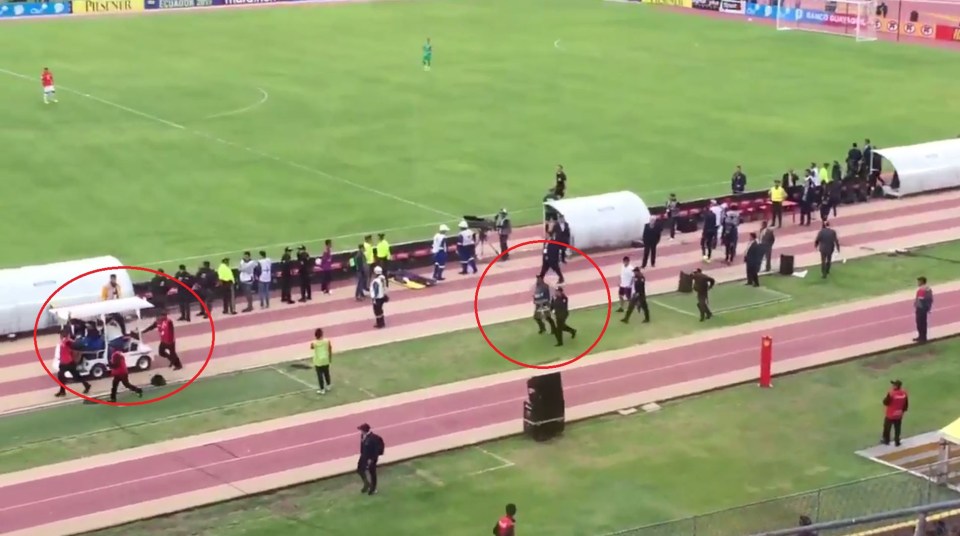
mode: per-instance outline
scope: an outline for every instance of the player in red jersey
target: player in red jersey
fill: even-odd
[[[45,67],[43,70],[41,77],[41,81],[43,89],[43,97],[45,104],[49,104],[51,101],[57,103],[58,101],[55,94],[55,89],[53,75],[49,69]]]

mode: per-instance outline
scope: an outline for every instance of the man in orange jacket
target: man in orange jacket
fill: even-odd
[[[885,416],[881,443],[885,445],[890,445],[890,438],[891,428],[893,429],[895,446],[901,446],[901,431],[902,419],[905,413],[908,409],[908,395],[906,391],[902,389],[902,383],[899,379],[891,382],[892,387],[888,392],[883,400],[883,404],[885,407]]]

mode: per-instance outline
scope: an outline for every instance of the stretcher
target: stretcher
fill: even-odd
[[[419,290],[436,285],[436,281],[405,270],[402,270],[391,273],[391,279],[411,290]]]

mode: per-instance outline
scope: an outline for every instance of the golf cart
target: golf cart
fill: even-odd
[[[62,329],[73,320],[90,321],[99,319],[104,325],[103,347],[87,348],[75,351],[75,360],[79,374],[85,378],[101,379],[109,375],[109,357],[117,348],[124,354],[128,369],[132,371],[141,371],[150,369],[153,360],[151,347],[139,340],[139,333],[128,332],[128,336],[122,336],[117,326],[114,335],[108,336],[110,329],[117,325],[112,321],[115,316],[134,312],[138,321],[141,319],[141,310],[154,307],[151,303],[142,298],[134,297],[110,300],[52,309],[50,311]],[[59,373],[60,344],[55,347],[55,354],[50,370],[55,374]],[[66,378],[77,380],[69,371]],[[111,344],[112,339],[118,341]]]

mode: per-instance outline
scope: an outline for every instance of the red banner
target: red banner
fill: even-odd
[[[936,25],[935,38],[939,40],[955,42],[960,42],[960,27],[956,27],[940,25]]]

